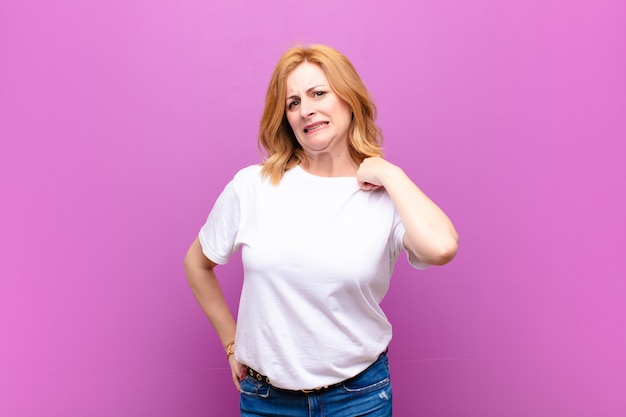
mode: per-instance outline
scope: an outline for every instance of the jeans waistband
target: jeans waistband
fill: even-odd
[[[279,389],[286,391],[294,391],[292,390],[288,390],[276,387],[271,384],[270,378],[266,376],[247,366],[246,374],[250,376],[258,381],[274,387],[274,388]],[[362,373],[367,371],[369,367],[360,373],[344,381],[337,383],[329,385],[318,387],[311,389],[307,389],[295,390],[295,392],[300,392],[308,394],[321,391],[338,386],[349,380],[358,376]],[[388,351],[388,348],[378,356],[377,360],[370,365],[370,367],[379,360],[380,360],[381,356],[386,355]]]

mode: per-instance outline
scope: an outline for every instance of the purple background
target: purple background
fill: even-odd
[[[389,159],[398,164],[451,216],[461,236],[460,253],[450,266],[418,272],[401,259],[384,305],[396,332],[391,347],[395,415],[440,417],[609,417],[626,415],[626,186],[626,7],[624,1],[501,0],[364,2],[355,0],[306,2],[256,1],[78,0],[2,0],[0,14],[0,417],[238,416],[238,396],[230,382],[222,347],[188,289],[181,259],[222,188],[239,167],[258,162],[256,132],[266,86],[276,60],[287,47],[300,42],[327,43],[351,58],[377,101]],[[241,283],[241,264],[235,261],[219,270],[226,296],[234,309]]]

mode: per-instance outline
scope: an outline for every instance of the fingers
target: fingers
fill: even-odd
[[[236,374],[234,371],[232,374],[233,382],[237,390],[240,391],[241,387],[241,376]]]
[[[371,191],[377,189],[381,187],[381,185],[371,184],[373,183],[359,181],[359,187],[363,190],[367,191]]]
[[[382,186],[381,177],[385,166],[385,162],[382,158],[372,157],[363,160],[358,169],[356,175],[358,182],[360,188],[366,191],[374,190]]]
[[[231,374],[234,384],[238,391],[240,391],[241,381],[245,378],[247,371],[247,367],[239,362],[234,358],[234,354],[229,357],[229,363],[231,367]]]

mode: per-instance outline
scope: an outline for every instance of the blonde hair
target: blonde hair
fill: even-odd
[[[267,154],[262,164],[262,173],[265,177],[269,176],[272,184],[278,184],[287,170],[299,164],[305,159],[305,155],[292,130],[285,115],[286,107],[286,80],[289,74],[302,63],[309,62],[320,66],[328,79],[332,89],[348,106],[353,114],[348,133],[348,142],[351,156],[354,161],[360,164],[366,157],[383,156],[381,131],[375,123],[376,108],[362,80],[349,60],[335,49],[320,44],[307,47],[297,47],[289,49],[280,59],[275,68],[267,90],[264,109],[260,124],[258,143],[260,149],[264,148]]]

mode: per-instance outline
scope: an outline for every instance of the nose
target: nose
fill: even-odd
[[[308,118],[315,114],[315,110],[313,104],[310,100],[303,99],[300,104],[300,113],[302,118]]]

